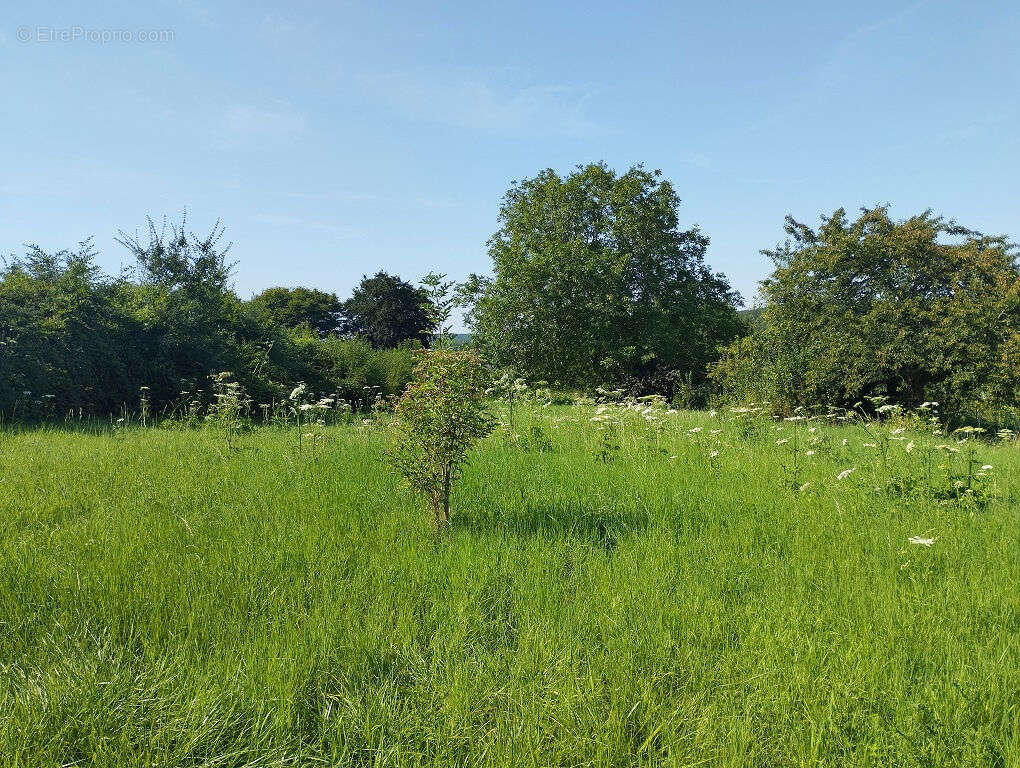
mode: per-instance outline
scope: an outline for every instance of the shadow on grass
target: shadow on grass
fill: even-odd
[[[452,523],[453,528],[478,533],[499,533],[503,535],[522,537],[567,538],[600,544],[608,550],[614,550],[620,538],[647,530],[649,523],[647,514],[641,510],[601,507],[580,501],[570,502],[528,502],[521,507],[483,512],[469,512],[455,517]]]

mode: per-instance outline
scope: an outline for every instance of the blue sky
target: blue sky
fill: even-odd
[[[104,268],[115,270],[129,258],[114,241],[116,230],[143,228],[146,216],[178,215],[185,207],[199,232],[222,218],[237,261],[236,288],[245,296],[270,285],[310,285],[346,294],[362,275],[383,268],[413,281],[432,268],[457,278],[489,268],[484,244],[494,230],[499,201],[511,180],[601,159],[620,170],[638,162],[662,170],[683,197],[682,221],[699,224],[712,240],[708,258],[750,300],[770,265],[757,251],[781,241],[785,213],[809,222],[836,208],[888,202],[899,217],[930,207],[976,229],[1020,237],[1020,97],[1020,4],[1013,2],[703,3],[413,2],[245,3],[168,0],[161,2],[9,4],[0,13],[0,81],[4,93],[0,148],[0,254],[21,253],[26,242],[57,250],[94,235]],[[173,40],[138,41],[138,34],[166,30]],[[133,39],[96,40],[104,31]]]

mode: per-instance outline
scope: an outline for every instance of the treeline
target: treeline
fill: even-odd
[[[150,227],[144,241],[122,234],[119,241],[134,255],[136,267],[114,278],[100,273],[88,242],[76,251],[52,254],[35,247],[0,273],[0,414],[26,416],[81,412],[112,413],[137,401],[144,386],[155,410],[168,413],[186,400],[209,396],[209,376],[229,370],[257,405],[276,402],[299,381],[317,394],[356,403],[401,391],[409,379],[414,351],[446,333],[452,306],[461,306],[475,347],[497,375],[572,390],[619,389],[634,394],[662,393],[681,406],[753,401],[787,413],[801,406],[850,405],[880,395],[909,407],[936,400],[946,413],[1016,407],[1020,399],[1020,280],[1015,245],[1003,237],[989,237],[928,213],[895,222],[882,207],[865,210],[853,221],[840,209],[814,229],[788,217],[786,242],[766,253],[776,268],[761,285],[762,306],[741,316],[742,299],[706,261],[709,239],[697,228],[680,226],[680,199],[670,183],[639,165],[619,174],[598,163],[561,176],[550,169],[511,186],[501,204],[498,229],[488,243],[491,271],[456,286],[431,272],[418,287],[383,272],[366,277],[347,300],[312,288],[272,288],[245,302],[230,287],[231,266],[220,228],[199,239],[180,226]]]
[[[426,293],[392,276],[381,274],[366,279],[346,305],[334,295],[307,289],[271,289],[246,302],[230,288],[231,265],[219,226],[205,238],[188,233],[184,223],[157,228],[150,221],[145,241],[121,233],[120,241],[135,257],[136,266],[113,278],[96,267],[94,248],[86,241],[77,250],[49,253],[33,245],[24,257],[9,260],[0,276],[0,413],[7,418],[36,419],[79,415],[106,415],[136,409],[143,396],[155,415],[171,415],[214,398],[210,377],[225,372],[242,385],[253,406],[281,401],[297,382],[304,382],[311,393],[341,398],[356,408],[403,389],[410,375],[413,349],[427,343],[432,326]],[[385,313],[358,306],[390,303]]]

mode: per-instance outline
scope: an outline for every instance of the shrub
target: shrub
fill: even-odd
[[[750,337],[731,344],[713,370],[713,378],[726,397],[735,400],[769,400],[774,407],[818,403],[847,405],[877,394],[911,407],[932,400],[957,413],[974,404],[1015,405],[1020,391],[1016,365],[1020,357],[1020,273],[1016,261],[1017,246],[1003,237],[988,237],[927,213],[895,222],[882,207],[865,210],[852,222],[842,209],[825,218],[817,231],[788,218],[785,230],[791,239],[773,251],[766,251],[777,267],[761,288],[766,305]]]
[[[467,452],[474,443],[492,430],[493,423],[484,406],[486,374],[482,361],[474,353],[443,350],[419,352],[410,385],[396,404],[392,440],[388,455],[391,463],[413,490],[426,499],[431,509],[437,530],[442,531],[449,521],[451,489],[467,458]]]

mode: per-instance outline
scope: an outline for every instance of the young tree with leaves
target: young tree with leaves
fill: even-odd
[[[434,328],[433,338],[434,346],[438,349],[444,348],[444,343],[449,337],[452,330],[450,323],[450,316],[457,300],[456,294],[452,293],[456,282],[446,280],[446,275],[431,271],[421,280],[421,286],[429,302],[427,311]]]
[[[428,501],[437,530],[442,531],[448,525],[452,487],[462,469],[472,445],[491,431],[493,423],[484,406],[486,372],[481,360],[474,353],[435,349],[420,352],[411,382],[396,404],[391,443],[388,454],[391,463],[413,490]]]

